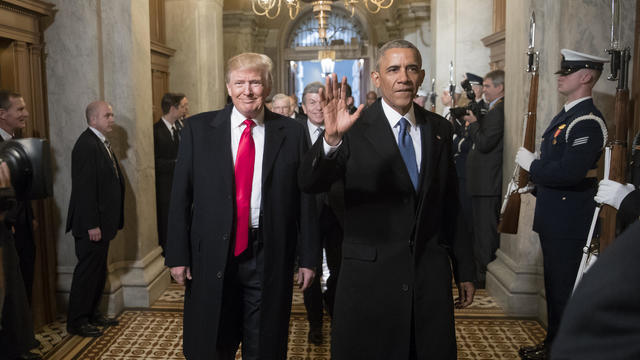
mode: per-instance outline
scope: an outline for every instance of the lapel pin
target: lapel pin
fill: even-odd
[[[439,140],[441,140],[441,137],[438,135],[436,135],[436,138]]]

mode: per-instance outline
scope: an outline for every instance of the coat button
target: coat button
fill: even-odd
[[[404,291],[408,291],[409,287],[407,284],[403,284],[402,286],[402,290]]]
[[[216,275],[217,278],[220,279],[222,278],[222,272],[220,271],[218,271]]]
[[[564,195],[562,198],[563,201],[567,199],[566,198]]]

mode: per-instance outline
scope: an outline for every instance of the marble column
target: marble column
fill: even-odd
[[[425,71],[425,79],[421,89],[428,93],[430,89],[433,70],[432,59],[432,43],[430,11],[429,3],[420,1],[411,3],[399,5],[395,11],[395,24],[400,37],[405,40],[412,42],[420,51],[422,58],[422,66]]]
[[[166,0],[165,4],[166,14],[166,26],[167,38],[166,45],[176,50],[176,54],[169,61],[170,70],[169,81],[171,91],[182,92],[189,98],[191,114],[218,109],[225,105],[225,91],[223,49],[223,0]]]
[[[554,0],[534,1],[507,2],[506,32],[506,79],[507,99],[505,106],[504,169],[504,190],[513,171],[515,154],[522,141],[523,116],[527,109],[530,76],[524,72],[527,58],[524,54],[528,44],[528,23],[531,12],[535,11],[537,24],[536,47],[540,52],[540,76],[537,107],[536,148],[539,149],[540,136],[556,113],[560,110],[565,100],[557,91],[555,71],[559,68],[561,58],[560,49],[567,48],[596,55],[606,56],[603,51],[609,44],[608,38],[610,23],[610,0],[572,0],[559,2]],[[546,303],[544,297],[542,258],[538,235],[531,230],[536,199],[530,195],[524,195],[520,215],[518,235],[502,235],[500,248],[497,253],[497,260],[489,265],[487,277],[487,289],[501,303],[508,315],[535,316],[546,322]],[[606,80],[607,73],[607,68],[594,89],[594,101],[610,125],[613,115],[613,106],[615,83]],[[633,47],[635,3],[622,1],[622,45]],[[558,216],[570,216],[570,214],[558,214]]]
[[[485,48],[480,39],[492,33],[492,10],[493,4],[492,0],[432,0],[431,5],[431,18],[433,45],[432,49],[433,58],[432,62],[434,69],[431,76],[436,78],[436,89],[438,93],[436,112],[441,113],[443,108],[440,98],[443,88],[449,84],[449,64],[453,60],[454,68],[454,80],[459,87],[464,75],[468,71],[483,77],[489,70],[489,49]]]
[[[89,102],[102,98],[113,105],[116,121],[113,131],[107,135],[121,164],[126,185],[125,206],[125,226],[111,242],[108,263],[108,277],[103,304],[109,314],[117,314],[125,307],[148,307],[169,284],[168,272],[164,266],[157,240],[156,228],[152,117],[149,18],[149,3],[145,0],[91,0],[85,1],[53,0],[57,11],[53,22],[45,32],[47,77],[51,143],[54,160],[54,189],[57,220],[59,224],[58,240],[58,284],[59,304],[66,304],[73,270],[76,262],[73,236],[64,232],[67,210],[71,189],[71,150],[80,133],[87,127],[84,111]]]

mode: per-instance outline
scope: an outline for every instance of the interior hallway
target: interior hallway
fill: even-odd
[[[66,360],[79,359],[184,359],[181,346],[182,340],[182,327],[183,287],[173,283],[149,309],[126,309],[117,319],[121,322],[117,327],[109,328],[102,337],[95,339],[70,336],[66,333],[65,318],[60,318],[55,322],[42,327],[38,332],[37,337],[42,344],[40,350],[44,359]],[[477,293],[473,304],[468,309],[456,310],[456,327],[458,346],[458,359],[518,359],[517,351],[520,346],[538,343],[544,339],[545,330],[537,320],[533,319],[508,317],[486,290],[480,289]],[[293,296],[293,302],[290,322],[288,359],[303,360],[323,360],[330,359],[330,347],[328,343],[330,327],[329,319],[325,316],[323,334],[326,343],[318,347],[307,343],[308,324],[302,294],[296,287]],[[240,352],[236,358],[241,359]]]

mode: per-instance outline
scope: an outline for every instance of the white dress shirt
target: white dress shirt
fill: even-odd
[[[307,120],[308,129],[311,141],[311,144],[314,144],[319,136],[322,132],[324,130],[323,126],[318,126],[313,123],[309,120]]]
[[[416,124],[413,102],[411,107],[407,113],[403,115],[394,110],[391,106],[387,104],[384,97],[381,102],[384,113],[393,131],[396,143],[398,143],[399,132],[400,126],[399,121],[403,116],[409,123],[410,127],[408,131],[412,139],[413,144],[416,157],[417,166],[418,172],[420,172],[421,164],[421,158],[422,154],[421,149],[421,134],[420,129]]]
[[[8,132],[1,128],[0,129],[0,135],[4,141],[7,141],[12,139],[13,137],[13,135],[8,133]]]
[[[252,135],[255,146],[255,155],[251,197],[251,228],[259,228],[259,219],[261,203],[262,168],[264,149],[265,136],[264,113],[264,108],[260,114],[251,120],[257,125],[252,128]],[[243,115],[234,107],[231,114],[231,147],[234,164],[235,165],[240,139],[245,127],[243,123],[247,118]]]
[[[175,124],[176,123],[172,124],[163,117],[161,119],[169,131],[172,136],[172,137],[176,135],[173,132],[173,126],[174,128]],[[177,128],[176,129],[177,131]]]
[[[110,151],[105,142],[107,140],[105,136],[98,130],[97,129],[90,126],[89,127],[89,128],[101,141],[107,152],[111,157],[112,155]]]

